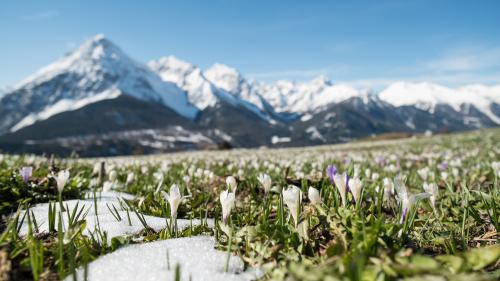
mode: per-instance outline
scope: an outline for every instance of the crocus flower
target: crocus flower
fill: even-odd
[[[170,189],[169,193],[163,192],[162,193],[165,199],[165,200],[169,202],[170,208],[171,218],[176,219],[177,217],[177,211],[180,204],[183,198],[180,192],[179,188],[176,184],[172,184],[170,188]]]
[[[337,169],[335,165],[329,165],[326,170],[328,176],[332,185],[334,184],[334,176],[336,175],[337,171]]]
[[[394,180],[394,185],[397,195],[398,200],[402,207],[402,212],[400,220],[400,223],[403,223],[406,219],[408,213],[412,208],[415,202],[422,199],[428,198],[432,195],[428,193],[421,193],[413,195],[409,195],[404,180],[401,176],[397,176]]]
[[[128,185],[132,184],[135,178],[135,174],[133,172],[129,172],[127,176],[126,183],[126,185]]]
[[[113,182],[109,181],[107,181],[103,183],[103,192],[107,192],[111,191],[111,190],[113,186]]]
[[[394,188],[394,183],[388,178],[384,178],[383,181],[384,190],[383,201],[388,200],[393,196],[395,191]]]
[[[108,176],[109,180],[113,182],[116,181],[116,180],[118,176],[117,172],[114,170],[112,170],[111,172],[110,170],[109,177]]]
[[[359,178],[355,177],[349,181],[349,184],[350,190],[356,203],[358,203],[360,199],[362,190],[362,182]]]
[[[429,171],[428,167],[427,167],[417,170],[417,172],[424,182],[425,181],[426,181],[429,175]]]
[[[296,227],[298,223],[298,218],[300,210],[300,204],[302,197],[302,191],[297,186],[291,185],[288,188],[283,191],[283,200],[289,209],[292,216],[294,220]]]
[[[221,192],[220,197],[220,201],[222,208],[222,217],[224,224],[225,222],[226,224],[230,214],[235,202],[235,194],[232,192],[230,192],[227,190]]]
[[[384,156],[382,155],[381,155],[377,157],[376,160],[377,164],[381,167],[385,166],[386,161]]]
[[[20,171],[20,173],[22,177],[23,182],[26,183],[28,182],[32,175],[33,168],[29,166],[25,167],[22,167]]]
[[[271,177],[267,174],[259,174],[259,175],[257,178],[260,183],[264,189],[265,193],[267,194],[271,188],[272,186],[272,181]]]
[[[448,164],[445,162],[440,163],[438,166],[437,166],[440,171],[443,171],[447,169],[448,168]]]
[[[343,207],[344,205],[345,207],[347,203],[346,199],[347,187],[348,179],[348,175],[345,173],[341,173],[343,174],[338,174],[334,175],[334,181],[340,194]]]
[[[226,183],[229,189],[234,193],[236,191],[237,185],[236,179],[232,176],[228,176],[226,179]]]
[[[427,193],[431,194],[430,198],[429,198],[431,202],[433,208],[435,208],[435,205],[437,197],[439,192],[438,187],[436,183],[432,183],[428,184],[429,183],[425,182],[424,181],[423,188]]]
[[[308,192],[308,197],[311,202],[311,204],[316,205],[321,204],[321,199],[319,191],[315,188],[313,187],[309,187]]]
[[[61,172],[60,170],[55,178],[57,183],[57,188],[59,193],[63,193],[62,192],[69,178],[70,174],[71,173],[67,170],[62,170]]]

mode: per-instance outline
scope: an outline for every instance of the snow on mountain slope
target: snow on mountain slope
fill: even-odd
[[[73,111],[84,107],[90,104],[100,101],[108,99],[114,99],[122,94],[120,90],[114,89],[109,89],[93,96],[76,100],[70,99],[62,99],[58,101],[50,106],[46,107],[42,112],[32,113],[25,117],[9,131],[14,132],[24,127],[30,126],[38,121],[46,120],[50,117],[63,112],[69,111]]]
[[[169,107],[181,115],[188,118],[194,118],[199,110],[189,103],[186,94],[174,84],[164,81],[146,66],[136,62],[123,53],[120,48],[100,34],[86,42],[80,47],[68,55],[41,69],[17,85],[11,93],[18,96],[19,105],[33,110],[19,123],[11,127],[16,130],[32,123],[37,120],[45,119],[57,113],[75,109],[75,104],[86,104],[108,98],[115,98],[118,92],[136,97],[143,100],[160,102]]]
[[[217,97],[215,93],[216,90],[213,86],[203,75],[200,69],[193,65],[179,59],[173,56],[168,56],[149,62],[148,66],[160,76],[165,81],[174,83],[187,93],[189,101],[201,110],[205,109],[206,107],[213,106],[217,103]]]
[[[242,106],[253,112],[260,117],[269,121],[269,117],[264,114],[263,109],[253,102],[256,100],[249,100],[232,93],[238,93],[237,91],[232,92],[230,87],[226,87],[227,85],[220,86],[215,84],[207,78],[200,68],[172,56],[163,57],[158,60],[149,62],[148,66],[160,76],[165,81],[174,83],[187,93],[189,101],[202,111],[208,107],[216,105],[219,99],[235,106]]]
[[[296,83],[282,80],[270,85],[262,84],[259,85],[259,91],[275,109],[278,112],[289,112],[308,113],[320,111],[332,103],[338,103],[353,97],[361,97],[367,94],[367,91],[360,91],[347,85],[339,84],[333,84],[323,76],[321,76],[308,82],[300,83]]]
[[[229,93],[238,98],[254,105],[261,111],[266,111],[266,106],[265,101],[262,97],[256,90],[254,86],[250,83],[235,69],[224,64],[216,63],[211,67],[204,72],[205,77],[217,87],[224,90]]]
[[[439,85],[425,82],[418,83],[400,82],[396,82],[389,86],[378,95],[381,99],[395,106],[411,105],[423,110],[428,111],[432,113],[437,105],[444,104],[451,106],[456,111],[460,111],[462,105],[473,105],[479,110],[491,119],[495,123],[500,124],[500,118],[493,113],[490,108],[491,104],[500,102],[500,86],[490,87],[479,85],[472,85],[454,89]]]

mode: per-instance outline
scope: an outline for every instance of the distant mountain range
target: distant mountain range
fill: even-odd
[[[99,35],[86,42],[76,50],[38,71],[17,85],[0,92],[0,150],[8,152],[56,153],[64,155],[73,152],[86,156],[150,153],[203,148],[313,145],[348,141],[358,138],[392,132],[412,133],[458,131],[500,125],[500,86],[472,85],[454,89],[430,83],[397,82],[378,93],[368,90],[360,90],[347,85],[333,83],[322,76],[308,82],[279,81],[273,84],[250,81],[233,68],[222,64],[216,64],[206,70],[172,56],[164,57],[145,64],[135,61],[104,36]]]

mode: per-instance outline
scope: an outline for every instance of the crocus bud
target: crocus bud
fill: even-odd
[[[135,174],[133,172],[129,172],[127,176],[126,183],[128,185],[132,184],[135,178]]]
[[[109,176],[109,180],[113,182],[116,181],[116,180],[118,176],[117,172],[115,170],[111,170],[113,171],[110,171]]]
[[[336,166],[332,165],[329,165],[327,168],[327,174],[332,185],[333,183],[334,185],[334,177],[337,173],[337,169]]]
[[[341,173],[343,174],[336,174],[334,177],[334,181],[340,194],[343,207],[344,205],[345,207],[347,203],[346,199],[347,187],[347,174],[345,173]]]
[[[220,197],[220,201],[222,208],[222,218],[224,223],[227,223],[230,214],[235,202],[235,194],[232,192],[230,192],[227,190],[221,192]]]
[[[349,187],[354,199],[356,203],[358,203],[360,199],[362,190],[362,181],[358,178],[352,178],[349,182]]]
[[[103,187],[103,192],[107,192],[111,191],[111,190],[113,187],[113,182],[109,181],[105,181],[107,182],[104,182]]]
[[[56,179],[58,192],[61,194],[69,178],[70,174],[71,173],[67,170],[61,170],[63,171],[59,171],[55,179]]]
[[[300,204],[302,196],[302,191],[296,186],[292,185],[283,191],[283,200],[289,209],[292,216],[296,226],[298,223],[298,219],[300,208]]]
[[[260,183],[264,189],[265,193],[268,193],[271,188],[272,184],[272,180],[270,176],[266,174],[259,174],[259,175],[257,178]]]
[[[228,176],[226,179],[226,183],[229,189],[234,193],[236,191],[237,185],[236,179],[232,176]]]
[[[177,215],[177,211],[182,199],[182,197],[179,188],[176,184],[172,184],[174,185],[171,185],[169,193],[163,192],[162,192],[164,196],[166,201],[168,201],[170,206],[171,216],[172,218],[176,219]]]
[[[423,187],[424,190],[431,195],[429,199],[430,199],[433,209],[435,206],[437,197],[439,192],[438,187],[436,183],[432,183],[428,184],[427,182],[424,182]]]
[[[319,191],[315,188],[313,187],[309,187],[308,192],[308,197],[311,202],[311,204],[315,205],[320,204],[321,204],[321,199]]]
[[[20,173],[22,177],[23,182],[26,183],[28,182],[32,175],[33,168],[29,166],[25,167],[22,167],[20,171]]]

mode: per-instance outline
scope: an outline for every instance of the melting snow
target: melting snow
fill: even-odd
[[[78,203],[80,208],[84,207],[88,213],[85,219],[87,223],[83,235],[89,235],[94,232],[97,225],[97,218],[99,219],[99,224],[101,231],[106,231],[109,242],[113,237],[139,233],[144,227],[135,213],[129,210],[129,214],[131,222],[129,225],[126,211],[122,209],[119,200],[121,198],[129,200],[134,197],[128,194],[115,192],[102,192],[97,199],[97,216],[95,215],[94,199],[90,198],[81,200],[73,200],[63,201],[64,207],[68,206],[69,210],[72,212]],[[34,214],[41,233],[49,231],[48,226],[48,216],[49,204],[45,203],[36,205],[29,210]],[[149,227],[157,231],[167,228],[166,218],[143,215]],[[186,229],[192,224],[193,226],[200,225],[200,219],[187,220],[178,218],[177,223],[179,229]],[[28,232],[28,225],[25,219],[20,230],[20,235],[26,235]],[[117,220],[110,211],[108,207],[113,211],[113,204],[119,212],[122,221]],[[68,227],[67,213],[63,211],[62,216],[64,230]],[[213,220],[206,221],[211,228],[213,225]],[[57,202],[56,206],[57,212],[59,209],[59,205]]]
[[[127,246],[100,258],[88,265],[88,281],[108,281],[119,280],[123,281],[174,280],[176,264],[180,266],[181,280],[228,281],[234,281],[255,280],[260,276],[259,272],[253,270],[245,271],[243,261],[238,256],[231,256],[227,273],[224,271],[227,257],[226,253],[214,249],[215,243],[213,238],[204,236],[181,238]],[[80,268],[77,272],[78,280],[83,280],[84,269]],[[72,280],[72,276],[68,276],[66,280]],[[169,258],[167,263],[167,251]]]

